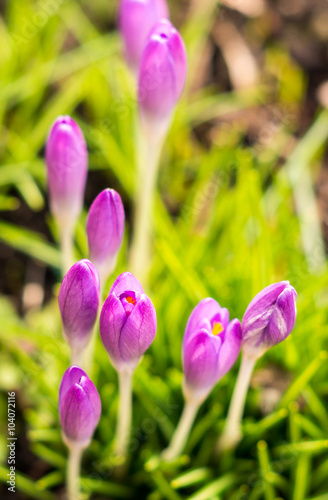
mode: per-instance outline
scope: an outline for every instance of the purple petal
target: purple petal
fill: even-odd
[[[220,349],[218,359],[218,363],[217,380],[223,377],[231,369],[235,362],[238,356],[240,351],[242,338],[241,335],[241,325],[238,319],[233,319],[229,324],[226,329],[223,342]]]
[[[87,232],[90,255],[90,259],[94,262],[96,266],[108,261],[110,262],[115,258],[121,246],[124,232],[124,223],[125,219],[124,208],[120,197],[118,193],[111,189],[104,189],[96,198],[92,204],[89,211],[87,223]]]
[[[127,318],[127,316],[121,302],[115,293],[110,293],[104,304],[101,312],[99,325],[101,338],[104,346],[113,362],[118,363],[125,362],[122,358],[119,346],[119,340],[122,328]]]
[[[119,347],[123,360],[128,363],[138,360],[150,346],[155,338],[157,325],[156,314],[155,309],[150,299],[144,293],[134,307],[123,326],[119,339]]]
[[[290,286],[289,281],[281,281],[283,282],[276,283],[269,286],[264,289],[253,298],[246,310],[242,323],[243,338],[247,336],[249,330],[256,330],[264,328],[268,323],[274,306],[278,297],[286,287]]]
[[[67,392],[62,403],[60,417],[61,424],[64,434],[71,440],[83,443],[88,441],[92,436],[97,424],[94,409],[87,395],[81,386],[75,383]]]
[[[169,12],[165,0],[121,0],[119,14],[119,24],[125,47],[125,55],[128,63],[134,70],[138,68],[142,54],[149,34],[156,22],[163,18],[169,18]]]
[[[274,345],[285,339],[291,332],[295,324],[296,316],[296,305],[295,301],[297,296],[296,292],[293,287],[288,287],[279,295],[269,323],[263,333],[263,342],[268,345]]]
[[[111,288],[109,294],[115,293],[119,297],[124,291],[131,290],[143,294],[144,292],[142,287],[139,281],[135,278],[133,274],[129,272],[125,272],[118,276]]]
[[[221,346],[221,341],[220,337],[211,335],[204,331],[199,331],[186,342],[183,348],[183,366],[186,384],[192,391],[207,391],[217,382],[218,360],[219,351]]]
[[[71,346],[71,347],[85,345],[88,341],[97,317],[99,304],[99,276],[97,271],[90,261],[84,259],[73,265],[65,276],[61,285],[58,300],[65,334]]]
[[[96,427],[98,423],[101,415],[101,402],[99,394],[95,386],[91,380],[85,375],[83,376],[82,376],[78,384],[80,385],[85,392],[90,401],[94,411],[95,417],[95,425]]]
[[[188,320],[185,331],[183,341],[184,345],[191,336],[200,330],[205,328],[210,334],[212,328],[211,324],[211,320],[221,314],[222,309],[217,301],[212,298],[205,298],[198,303],[193,310]],[[223,313],[224,318],[227,313]]]
[[[79,383],[82,377],[87,377],[86,373],[79,367],[74,365],[67,369],[63,376],[60,387],[59,392],[59,412],[61,412],[61,408],[66,394],[72,385]]]

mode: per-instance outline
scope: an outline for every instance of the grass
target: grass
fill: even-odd
[[[328,388],[327,265],[313,191],[313,178],[322,159],[328,135],[328,111],[318,109],[311,128],[298,138],[299,118],[307,79],[281,46],[266,44],[262,84],[247,91],[222,91],[213,85],[193,92],[199,59],[213,21],[213,11],[205,9],[200,23],[196,15],[187,19],[182,29],[188,48],[190,69],[188,87],[178,107],[162,157],[159,185],[155,203],[155,233],[149,292],[158,313],[158,331],[155,341],[135,373],[133,409],[134,415],[129,473],[124,481],[116,476],[111,454],[117,411],[117,378],[98,337],[92,378],[99,389],[104,411],[94,439],[84,457],[82,487],[87,498],[146,498],[150,500],[270,499],[321,500],[328,499]],[[134,149],[133,130],[136,107],[133,83],[121,57],[119,36],[107,26],[114,26],[116,3],[98,2],[58,2],[53,14],[44,14],[47,2],[10,0],[0,21],[0,45],[3,51],[0,64],[0,160],[0,241],[33,259],[43,262],[49,269],[54,295],[41,310],[33,310],[20,317],[6,295],[0,297],[0,422],[1,496],[6,490],[7,391],[16,391],[21,415],[17,422],[17,434],[31,453],[43,462],[42,473],[30,478],[25,469],[17,471],[18,498],[57,499],[64,483],[66,449],[61,442],[57,410],[58,387],[70,356],[62,338],[56,297],[60,275],[56,229],[47,211],[43,147],[50,124],[58,114],[72,114],[84,130],[90,153],[91,182],[120,191],[128,214],[126,237],[115,274],[127,270],[127,254],[134,186]],[[200,410],[184,455],[172,464],[161,464],[157,457],[172,435],[182,409],[181,339],[189,312],[200,299],[211,295],[230,310],[231,316],[241,318],[251,298],[265,285],[287,278],[298,291],[298,317],[294,332],[285,342],[269,351],[255,367],[259,380],[276,367],[282,375],[283,388],[277,387],[273,374],[266,383],[254,383],[247,400],[243,429],[245,436],[236,451],[217,461],[213,457],[213,446],[222,429],[240,361],[215,388]],[[263,139],[272,128],[270,120],[263,127],[268,128],[248,146],[246,120],[238,119],[245,111],[270,106],[283,112],[285,117],[268,141]],[[26,228],[14,214],[18,204],[23,204],[34,220],[46,218],[46,230],[41,234],[32,227]],[[87,256],[84,211],[76,231],[76,257]],[[213,131],[210,150],[196,132],[210,123]],[[272,390],[278,392],[278,402],[266,415],[262,404]],[[275,92],[265,85],[266,81],[274,81]],[[35,22],[44,19],[40,28]]]

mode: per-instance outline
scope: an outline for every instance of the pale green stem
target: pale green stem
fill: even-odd
[[[141,280],[146,277],[151,255],[150,251],[153,222],[153,208],[154,196],[159,166],[159,162],[162,146],[170,123],[169,120],[162,123],[160,127],[155,125],[152,127],[150,122],[145,121],[141,123],[138,147],[137,194],[136,192],[134,219],[134,226],[130,258],[130,267],[132,272]]]
[[[178,457],[182,452],[184,448],[191,430],[192,426],[200,405],[200,401],[190,400],[186,400],[184,408],[178,426],[175,431],[172,438],[171,442],[168,448],[162,452],[162,458],[165,460],[172,460]]]
[[[67,500],[80,500],[80,476],[81,460],[83,451],[81,448],[69,447],[69,454],[67,466]]]
[[[119,404],[115,443],[115,449],[114,451],[115,455],[126,458],[131,426],[132,416],[132,382],[133,372],[127,370],[118,371],[119,383]]]
[[[71,225],[63,224],[59,222],[60,230],[60,244],[61,248],[62,268],[62,274],[65,275],[70,268],[74,263],[73,240],[73,229]]]
[[[229,409],[225,427],[223,433],[218,442],[217,449],[218,452],[233,448],[238,443],[242,436],[241,429],[241,422],[242,418],[247,394],[255,364],[257,357],[248,357],[244,353],[238,375],[237,381],[234,390]]]
[[[71,348],[71,365],[76,365],[82,368],[83,366],[83,357],[84,349],[81,349]]]

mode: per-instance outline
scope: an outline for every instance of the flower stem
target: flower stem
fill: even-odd
[[[60,223],[60,244],[61,248],[62,266],[62,274],[65,275],[70,268],[74,264],[73,241],[73,234],[72,236],[73,230],[71,225],[65,224]]]
[[[153,128],[146,123],[141,124],[138,145],[138,150],[137,189],[135,202],[134,223],[134,227],[130,257],[130,266],[133,273],[141,280],[146,276],[150,258],[150,245],[152,232],[153,212],[153,202],[159,165],[159,161],[162,147],[169,123],[168,122],[159,127],[154,126]]]
[[[67,500],[79,500],[80,496],[80,476],[81,460],[83,451],[81,448],[71,447],[69,449],[69,456],[67,466]]]
[[[165,460],[172,460],[178,457],[182,452],[184,448],[190,432],[193,423],[200,405],[199,401],[190,400],[186,400],[184,408],[177,428],[173,436],[170,444],[168,448],[162,452],[162,458]]]
[[[217,451],[220,452],[233,448],[241,438],[241,422],[246,398],[251,378],[256,360],[256,358],[251,358],[245,355],[243,355],[241,364],[229,409],[225,427],[223,433],[218,442]]]
[[[115,449],[114,451],[115,455],[126,458],[130,432],[132,415],[132,381],[133,373],[127,370],[118,371],[119,381],[119,406],[115,442]]]
[[[76,365],[82,368],[83,366],[83,356],[84,350],[82,349],[71,348],[71,365]]]

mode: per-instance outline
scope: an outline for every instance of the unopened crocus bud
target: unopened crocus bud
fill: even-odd
[[[268,286],[256,295],[247,308],[242,323],[242,336],[243,352],[250,357],[258,358],[268,349],[284,340],[291,332],[294,326],[296,318],[296,303],[297,293],[287,280]]]
[[[50,195],[50,203],[52,212],[63,225],[72,227],[83,206],[84,193],[87,175],[88,161],[86,143],[82,131],[74,120],[69,116],[59,116],[51,128],[46,145],[46,161],[47,167],[48,187]]]
[[[85,448],[89,444],[100,418],[101,412],[101,401],[97,390],[95,386],[82,369],[77,366],[72,366],[65,371],[59,390],[59,412],[64,441],[71,448]]]
[[[208,394],[215,384],[229,371],[237,359],[241,345],[241,327],[240,322],[236,319],[229,321],[229,313],[227,309],[223,308],[212,298],[205,298],[194,309],[189,318],[186,328],[183,341],[183,367],[185,379],[184,384],[184,390],[187,400],[203,400]]]
[[[187,60],[185,46],[182,38],[179,33],[168,20],[162,20],[155,25],[151,32],[147,41],[141,60],[139,72],[139,84],[138,95],[140,111],[143,118],[153,123],[162,122],[166,122],[169,118],[182,94],[186,82],[187,66]]]
[[[89,341],[92,334],[93,328],[97,317],[99,305],[99,291],[100,287],[98,271],[89,260],[85,259],[74,264],[69,270],[65,276],[61,285],[59,293],[59,304],[63,326],[63,333],[73,352],[77,354],[81,353]]]
[[[127,272],[120,275],[115,281],[103,306],[100,318],[100,333],[103,344],[109,355],[111,362],[118,371],[124,370],[133,371],[144,353],[149,347],[153,341],[156,333],[157,322],[155,309],[150,299],[144,292],[140,283],[132,274]]]
[[[133,71],[137,71],[145,44],[148,36],[151,30],[160,19],[169,17],[169,11],[165,0],[121,0],[119,11],[119,26],[123,38],[125,49],[125,56],[128,64]]]
[[[89,257],[98,270],[102,280],[106,279],[115,267],[118,253],[121,246],[124,232],[124,225],[125,219],[124,208],[119,194],[114,189],[104,189],[96,198],[92,204],[89,211],[86,228],[87,232],[89,247]]]

